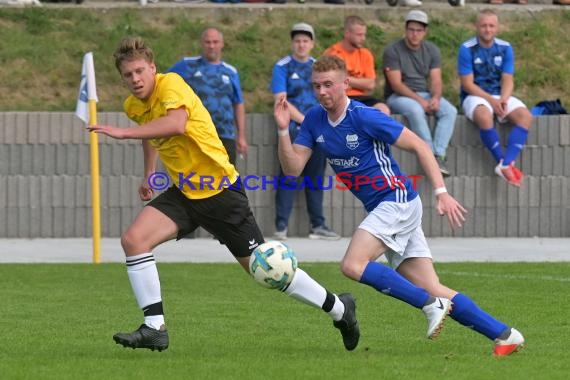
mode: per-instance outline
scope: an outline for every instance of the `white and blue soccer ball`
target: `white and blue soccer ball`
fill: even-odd
[[[278,241],[268,241],[258,246],[252,253],[249,263],[250,272],[256,281],[263,286],[267,288],[283,290],[290,284],[294,276],[298,264],[296,256],[293,250],[283,243]]]

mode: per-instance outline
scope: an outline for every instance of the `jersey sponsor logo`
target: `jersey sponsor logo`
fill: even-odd
[[[323,143],[325,142],[324,137],[323,135],[320,135],[316,140],[317,143]]]
[[[358,139],[358,135],[357,134],[353,134],[351,135],[347,135],[346,138],[347,143],[346,144],[347,147],[352,150],[356,149],[359,145]]]
[[[360,159],[357,157],[353,156],[348,159],[342,158],[327,158],[327,161],[330,165],[337,166],[344,168],[351,168],[358,167]]]
[[[502,57],[500,56],[495,56],[493,59],[495,65],[497,66],[501,66],[502,64]]]

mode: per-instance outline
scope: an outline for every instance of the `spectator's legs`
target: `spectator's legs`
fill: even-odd
[[[494,126],[493,114],[487,106],[481,104],[474,109],[472,120],[480,129],[480,136],[483,143],[491,153],[498,164],[504,157],[502,146],[501,148],[500,138],[496,129]]]
[[[435,115],[437,120],[433,139],[433,147],[435,155],[445,157],[447,148],[454,132],[457,110],[454,106],[445,99],[441,97],[440,102],[440,109]]]
[[[323,180],[326,164],[326,158],[323,152],[316,148],[313,152],[304,169],[304,174],[311,184],[313,188],[309,185],[304,188],[307,206],[307,210],[310,218],[311,228],[321,227],[325,225],[325,219],[323,213]],[[306,181],[304,179],[302,183]]]
[[[284,173],[280,167],[279,181],[277,188],[275,201],[276,203],[276,214],[275,225],[276,231],[282,231],[288,228],[288,221],[291,214],[295,197],[297,193],[298,183],[296,179],[291,178],[291,179],[284,180]]]
[[[392,94],[387,100],[387,103],[393,113],[403,115],[407,120],[411,130],[413,131],[428,144],[434,152],[434,148],[432,140],[431,133],[423,107],[416,101],[410,98]]]
[[[508,137],[508,141],[505,155],[503,165],[508,165],[515,160],[526,143],[529,129],[532,123],[532,115],[526,107],[518,107],[507,115],[507,119],[514,125]]]

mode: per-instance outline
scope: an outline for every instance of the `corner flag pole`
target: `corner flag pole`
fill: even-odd
[[[84,55],[83,61],[81,81],[76,111],[76,115],[82,120],[89,125],[97,125],[97,100],[93,54],[90,52]],[[100,264],[100,247],[101,233],[100,210],[100,185],[98,139],[98,135],[91,131],[90,136],[91,179],[92,211],[93,263]]]

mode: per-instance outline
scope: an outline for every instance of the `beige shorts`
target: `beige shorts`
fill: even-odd
[[[429,248],[421,226],[422,212],[422,202],[418,195],[414,200],[406,203],[386,202],[382,202],[372,211],[368,215],[358,227],[368,232],[382,241],[390,249],[385,254],[389,265],[395,269],[407,258],[420,257],[432,258],[431,252]]]

